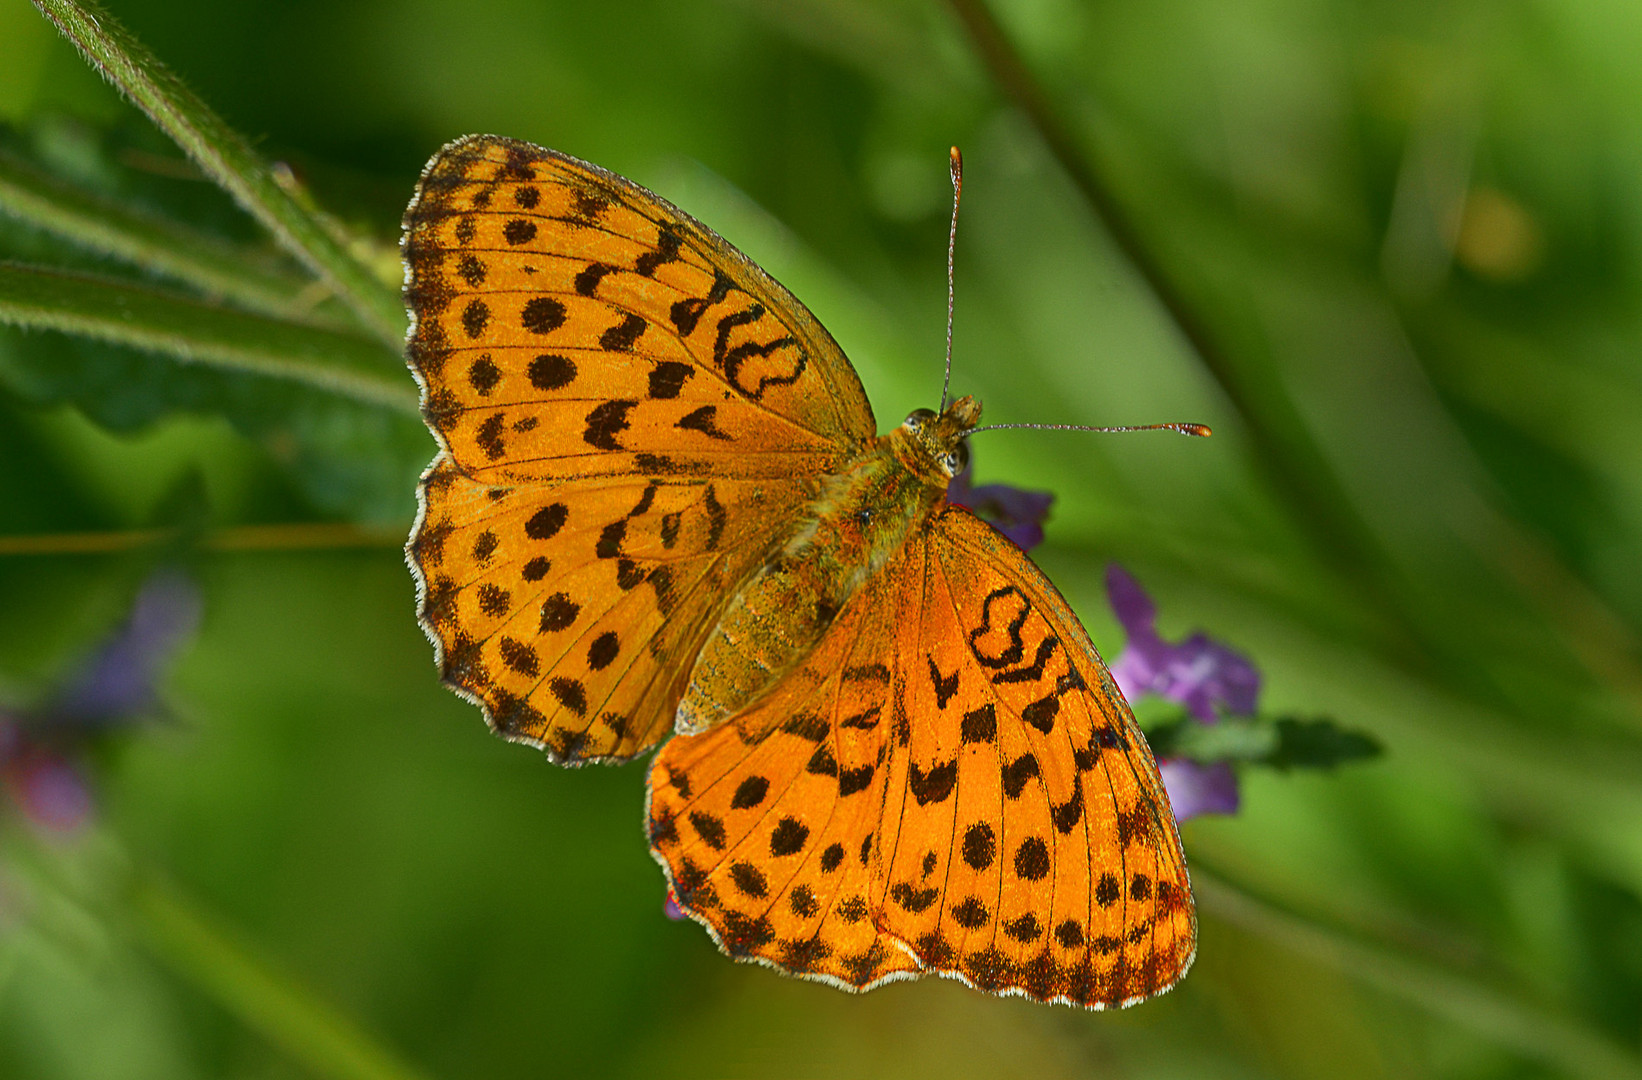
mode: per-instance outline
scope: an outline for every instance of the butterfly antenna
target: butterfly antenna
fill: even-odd
[[[1012,423],[980,426],[965,432],[966,436],[985,431],[1005,429],[1070,430],[1107,433],[1158,430],[1172,430],[1188,436],[1207,437],[1212,433],[1209,425],[1189,422],[1173,422],[1156,424],[1123,426],[1097,426],[1058,424]]]
[[[954,192],[947,258],[948,298],[947,308],[945,369],[940,411],[944,412],[949,400],[950,377],[952,365],[952,356],[954,297],[954,266],[956,233],[962,186],[962,157],[958,148],[954,145],[950,150],[950,174]]]

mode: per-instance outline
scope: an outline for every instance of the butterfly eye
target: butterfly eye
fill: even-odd
[[[969,453],[966,440],[957,444],[953,453],[949,455],[951,468],[954,475],[966,468],[969,462]]]
[[[917,409],[908,415],[903,425],[909,432],[918,432],[927,421],[934,418],[936,414],[930,409]]]

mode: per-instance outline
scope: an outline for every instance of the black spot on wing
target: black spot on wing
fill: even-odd
[[[955,669],[949,676],[942,674],[932,655],[926,655],[929,672],[938,708],[944,710],[958,688],[960,671]]]
[[[1014,860],[1015,873],[1024,880],[1037,881],[1046,877],[1051,867],[1051,862],[1048,847],[1040,837],[1028,837],[1017,848]]]
[[[565,593],[560,592],[551,595],[543,601],[540,616],[540,629],[545,632],[556,632],[566,629],[574,623],[580,612],[580,606]]]
[[[908,785],[919,805],[942,802],[950,796],[957,778],[957,761],[954,759],[933,765],[927,772],[921,769],[916,762],[909,762]]]
[[[715,850],[724,850],[727,835],[722,821],[716,816],[697,810],[689,812],[688,819],[700,838]]]
[[[502,378],[502,373],[489,353],[483,353],[470,364],[468,371],[468,382],[480,396],[488,396]]]
[[[548,540],[559,532],[568,518],[568,509],[565,503],[557,502],[540,509],[528,519],[525,525],[525,532],[529,538],[537,540]]]
[[[1059,698],[1053,694],[1027,704],[1021,713],[1022,720],[1046,735],[1051,733],[1060,707]]]
[[[782,818],[771,833],[770,850],[772,856],[783,857],[796,853],[802,849],[810,834],[810,828],[791,816]]]
[[[704,489],[704,502],[709,521],[709,529],[704,548],[709,551],[717,550],[727,523],[727,512],[717,498],[713,484],[708,484]]]
[[[1029,753],[1022,755],[1009,764],[1002,766],[1002,785],[1006,796],[1011,799],[1019,798],[1029,780],[1040,776],[1039,764],[1035,756]]]
[[[648,374],[648,396],[654,399],[674,399],[678,397],[686,380],[694,374],[694,370],[690,365],[675,361],[660,361]]]
[[[561,705],[579,717],[585,717],[587,701],[585,687],[578,680],[567,677],[556,677],[549,680],[548,685],[549,691]]]
[[[521,324],[526,330],[539,334],[545,334],[557,329],[566,322],[567,312],[564,304],[552,297],[540,296],[532,298],[525,303],[521,313]]]
[[[659,230],[655,249],[640,254],[635,262],[634,269],[640,276],[651,277],[659,266],[677,259],[681,244],[681,237],[672,225],[663,225]]]
[[[464,253],[458,261],[457,271],[469,287],[476,288],[485,282],[486,270],[484,264],[475,256],[470,253]]]
[[[964,744],[991,742],[995,739],[997,729],[995,706],[989,702],[965,714],[960,724],[960,736]]]
[[[715,440],[722,441],[732,441],[733,437],[727,434],[716,427],[716,405],[706,405],[693,410],[678,421],[675,426],[680,429],[697,431]]]
[[[541,354],[533,358],[529,364],[528,375],[533,386],[544,391],[551,391],[563,388],[575,379],[577,372],[576,365],[569,358],[554,354]]]
[[[738,786],[731,800],[732,809],[745,809],[758,806],[766,797],[770,784],[766,777],[756,775],[747,777]]]
[[[591,297],[595,296],[600,281],[609,274],[615,272],[616,268],[600,262],[594,262],[589,264],[575,276],[573,285],[577,293],[586,297]]]
[[[1081,774],[1074,774],[1073,791],[1065,802],[1051,805],[1051,814],[1054,825],[1058,832],[1068,835],[1082,818],[1084,811],[1084,798]]]
[[[629,427],[627,414],[638,402],[631,400],[617,399],[600,403],[587,416],[583,438],[585,442],[597,449],[613,451],[622,449],[615,437]]]
[[[630,352],[649,324],[641,316],[630,313],[624,316],[621,322],[604,331],[600,337],[600,347],[608,351],[619,352]]]
[[[965,862],[975,871],[986,871],[992,864],[996,854],[996,835],[991,825],[982,821],[968,826],[963,837],[961,852]]]
[[[1042,678],[1046,664],[1059,644],[1058,639],[1051,634],[1038,643],[1033,662],[992,676],[992,682],[999,684],[1021,682],[1034,682]]]
[[[687,337],[693,334],[703,314],[711,307],[723,301],[733,287],[733,283],[721,269],[714,268],[715,281],[706,297],[691,297],[674,302],[670,310],[670,317],[681,336]]]

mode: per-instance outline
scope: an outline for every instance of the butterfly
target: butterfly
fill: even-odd
[[[1155,763],[1125,701],[1069,605],[1018,547],[945,495],[981,413],[971,396],[915,413],[881,437],[859,379],[834,339],[793,295],[713,231],[646,189],[584,161],[517,140],[473,135],[449,144],[428,163],[403,222],[409,359],[439,452],[424,474],[407,554],[444,682],[480,707],[497,735],[541,748],[558,764],[623,761],[660,746],[648,771],[646,825],[650,847],[680,905],[730,955],[854,991],[934,972],[997,993],[1097,1008],[1130,1005],[1172,987],[1195,957],[1196,916],[1180,840]]]

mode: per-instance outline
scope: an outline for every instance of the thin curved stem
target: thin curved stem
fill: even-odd
[[[152,876],[139,874],[132,883],[129,902],[140,937],[150,953],[225,1009],[316,1074],[340,1080],[417,1080],[422,1075],[345,1016],[275,969],[248,944],[221,925],[179,891]]]
[[[1340,970],[1353,978],[1532,1059],[1580,1076],[1630,1080],[1642,1080],[1642,1059],[1613,1041],[1570,1018],[1558,1016],[1426,960],[1410,957],[1383,945],[1340,933],[1262,902],[1193,863],[1192,888],[1204,913]]]
[[[1404,615],[1383,601],[1389,590],[1382,586],[1395,576],[1386,555],[1325,462],[1294,403],[1276,378],[1236,365],[1148,245],[1130,216],[1094,167],[984,0],[949,0],[996,85],[1021,109],[1055,158],[1243,422],[1264,473],[1285,498],[1298,528],[1310,535],[1313,548],[1346,584],[1414,639],[1418,634]],[[1421,650],[1410,645],[1406,651],[1411,662],[1421,662]]]

